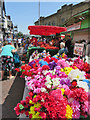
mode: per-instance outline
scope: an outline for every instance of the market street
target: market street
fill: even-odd
[[[13,0],[0,0],[0,93],[0,120],[70,120],[76,119],[81,120],[90,120],[90,58],[90,42],[89,38],[90,24],[87,23],[90,21],[90,1],[85,0],[69,1],[47,1],[43,2],[42,0],[30,1],[26,1],[22,2],[22,0],[15,1]]]

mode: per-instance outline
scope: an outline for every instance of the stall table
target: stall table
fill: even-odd
[[[39,52],[44,52],[42,51],[46,49],[42,47],[29,47],[27,51],[27,57],[29,58],[31,54],[32,56],[32,53],[36,50]]]
[[[49,52],[51,56],[52,56],[58,53],[59,49],[46,49],[46,52]]]
[[[52,57],[53,55],[58,54],[56,53],[60,50],[56,49],[46,49],[43,47],[29,47],[27,51],[27,57],[29,58],[31,54],[32,56],[32,54],[36,49],[39,53],[42,52],[44,51],[42,50],[46,50],[46,52],[49,52]]]

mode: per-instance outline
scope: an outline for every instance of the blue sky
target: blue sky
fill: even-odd
[[[18,25],[18,30],[22,32],[27,34],[29,33],[28,28],[29,25],[34,25],[34,22],[38,20],[39,16],[38,10],[39,6],[39,3],[37,2],[5,2],[6,14],[6,15],[10,15],[11,17],[12,22],[13,20],[14,25]],[[69,2],[71,3],[67,2],[69,3],[65,2],[40,2],[40,16],[47,16],[52,14],[56,12],[58,12],[56,11],[62,7],[60,6],[63,6],[65,4],[72,4],[70,3],[77,4],[74,2]]]

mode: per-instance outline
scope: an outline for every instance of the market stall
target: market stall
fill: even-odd
[[[28,47],[27,54],[28,59],[30,56],[31,54],[32,56],[32,53],[36,50],[39,52],[41,52],[46,49],[42,47]]]
[[[25,65],[21,66],[20,70],[18,69],[17,71],[21,71],[22,73],[21,77],[25,78],[26,84],[26,89],[25,87],[26,95],[24,94],[23,100],[19,103],[17,105],[14,109],[15,110],[17,115],[21,115],[23,114],[29,118],[30,119],[40,118],[43,119],[47,118],[48,119],[59,119],[63,118],[68,119],[72,119],[87,118],[89,114],[90,116],[89,106],[89,102],[88,100],[89,96],[88,91],[90,87],[90,83],[89,78],[90,80],[90,74],[87,73],[90,72],[90,64],[85,63],[84,61],[80,59],[80,57],[72,59],[71,58],[67,58],[67,57],[64,53],[62,56],[58,56],[58,54],[52,57],[51,57],[49,53],[44,52],[42,53],[41,53],[33,54],[33,60],[28,63],[28,65]],[[27,94],[28,91],[28,96]],[[35,58],[34,55],[35,54]]]
[[[28,29],[30,30],[30,34],[33,35],[45,35],[43,36],[53,35],[57,33],[58,33],[68,30],[64,27],[50,26],[42,26],[44,25],[40,26],[36,25],[38,26],[29,26]],[[39,52],[43,52],[41,51],[45,49],[48,53],[49,51],[52,57],[54,55],[58,52],[59,48],[53,46],[49,46],[49,44],[47,44],[45,45],[42,46],[42,45],[39,47],[29,47],[27,51],[27,56],[29,59],[30,55],[34,52],[32,51],[38,50]]]

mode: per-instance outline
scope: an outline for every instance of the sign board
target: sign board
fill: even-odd
[[[79,22],[77,23],[67,27],[67,31],[71,31],[76,30],[81,28],[81,22]]]
[[[84,44],[75,43],[74,48],[74,54],[76,55],[83,56]]]

